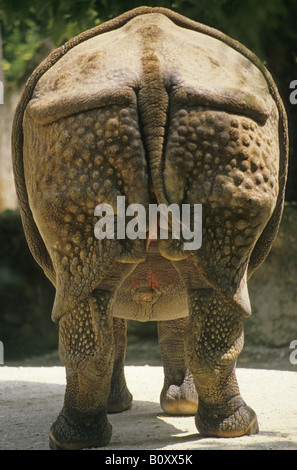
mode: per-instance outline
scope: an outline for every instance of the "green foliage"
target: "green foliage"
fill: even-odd
[[[85,30],[135,7],[142,5],[142,0],[46,0],[42,2],[35,0],[0,0],[0,17],[3,40],[4,58],[3,65],[7,81],[19,82],[27,68],[28,62],[32,61],[34,55],[42,43],[47,39],[51,40],[52,48],[57,47],[72,37]],[[263,61],[274,66],[281,71],[296,64],[296,49],[297,39],[296,16],[297,9],[295,0],[244,0],[191,0],[159,1],[147,0],[144,5],[151,6],[161,6],[172,9],[192,19],[217,28],[238,40],[255,52]]]
[[[66,0],[60,1],[54,0],[42,2],[38,1],[1,0],[0,7],[0,16],[3,45],[3,66],[6,82],[19,86],[24,82],[39,62],[53,49],[84,30],[100,23],[97,12],[93,7],[96,2],[81,0],[74,1]],[[39,60],[37,61],[35,55]]]
[[[295,108],[289,102],[289,83],[297,78],[297,0],[166,0],[160,1],[148,0],[144,2],[139,0],[62,0],[0,0],[0,22],[3,44],[3,66],[7,84],[21,86],[40,61],[54,48],[83,31],[120,14],[143,4],[147,6],[162,6],[173,10],[194,20],[219,29],[243,44],[259,56],[271,73],[275,80],[285,104],[289,117],[291,141],[291,154],[293,154],[297,143],[297,120]],[[297,159],[291,159],[287,195],[288,200],[297,199],[297,190],[295,182],[297,178]]]

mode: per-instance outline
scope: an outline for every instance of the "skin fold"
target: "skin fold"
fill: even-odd
[[[35,71],[28,81],[16,112],[13,130],[13,161],[16,186],[25,233],[32,254],[57,290],[51,318],[59,324],[59,354],[66,368],[67,382],[64,405],[50,432],[50,446],[54,449],[77,449],[107,445],[113,433],[106,414],[128,410],[132,405],[132,395],[127,386],[124,374],[127,320],[157,321],[159,343],[164,369],[164,382],[160,397],[161,406],[166,413],[195,415],[197,429],[204,436],[234,437],[258,432],[257,414],[241,398],[236,378],[236,360],[243,347],[243,319],[251,314],[247,280],[267,256],[277,233],[282,214],[287,168],[288,141],[286,115],[273,80],[258,59],[241,45],[219,32],[162,8],[141,7],[83,33],[52,53]],[[117,196],[125,196],[126,205],[141,204],[147,211],[150,204],[202,204],[202,246],[197,250],[184,250],[183,239],[96,238],[94,208],[101,203],[110,204],[117,218]]]

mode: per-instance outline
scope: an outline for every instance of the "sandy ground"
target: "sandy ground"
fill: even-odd
[[[110,445],[101,450],[178,450],[297,450],[297,374],[293,371],[241,368],[237,368],[237,375],[242,395],[247,403],[257,412],[260,430],[258,435],[227,439],[202,438],[196,430],[193,417],[171,417],[164,414],[159,405],[159,396],[163,381],[163,369],[159,366],[126,366],[125,370],[128,386],[134,397],[132,409],[120,414],[108,415],[113,428],[113,436]],[[62,405],[65,386],[65,375],[64,368],[59,366],[41,367],[21,367],[1,366],[0,371],[1,390],[0,395],[0,450],[48,450],[48,430],[55,419]]]

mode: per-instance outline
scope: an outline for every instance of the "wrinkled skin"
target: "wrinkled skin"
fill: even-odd
[[[126,319],[158,320],[159,343],[164,366],[164,384],[160,399],[163,410],[172,414],[196,414],[197,429],[202,435],[232,437],[256,433],[258,429],[256,413],[241,398],[235,374],[236,360],[243,346],[243,319],[251,314],[247,284],[248,278],[267,256],[276,234],[282,212],[286,174],[287,142],[286,117],[272,78],[255,57],[242,46],[216,31],[161,8],[142,7],[83,34],[56,51],[36,70],[28,83],[16,113],[13,136],[14,170],[24,229],[33,255],[57,289],[51,318],[59,323],[59,352],[68,373],[64,405],[50,432],[51,448],[74,449],[107,445],[112,436],[106,412],[119,412],[131,408],[132,397],[125,380]],[[182,240],[96,239],[94,209],[99,203],[109,203],[116,211],[117,195],[125,195],[127,204],[138,203],[147,209],[150,203],[203,204],[202,245],[199,250],[185,251]]]

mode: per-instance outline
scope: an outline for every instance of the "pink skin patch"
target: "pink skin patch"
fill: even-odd
[[[154,274],[152,269],[149,269],[147,272],[147,277],[148,287],[150,287],[152,289],[157,289],[159,288],[159,284],[158,280]]]

